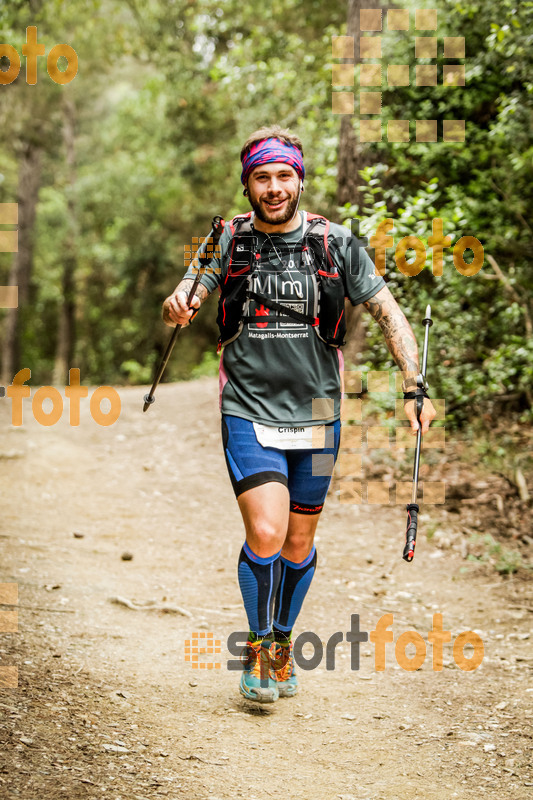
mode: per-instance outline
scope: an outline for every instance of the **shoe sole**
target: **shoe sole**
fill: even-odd
[[[298,691],[298,685],[292,686],[283,687],[278,683],[278,691],[279,697],[292,697],[296,695]]]
[[[246,699],[261,703],[268,703],[275,702],[279,696],[278,690],[270,687],[256,687],[252,689],[243,686],[242,679],[239,685],[240,692]]]
[[[243,695],[246,699],[261,703],[270,703],[274,702],[279,698],[280,694],[275,694],[273,690],[267,689],[256,689],[253,694],[247,690],[246,691],[241,687],[239,687],[241,695]]]

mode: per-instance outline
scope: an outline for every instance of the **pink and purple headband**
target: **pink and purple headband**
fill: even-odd
[[[241,176],[241,182],[245,184],[252,170],[256,167],[263,164],[273,162],[279,162],[286,163],[295,169],[301,180],[303,180],[305,173],[302,153],[298,148],[290,144],[286,144],[278,139],[274,138],[269,138],[254,143],[244,157],[242,161],[243,170]]]

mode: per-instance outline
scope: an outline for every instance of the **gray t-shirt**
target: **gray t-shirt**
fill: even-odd
[[[220,364],[221,412],[268,425],[306,426],[330,423],[340,417],[341,377],[343,366],[342,352],[322,341],[312,326],[293,319],[269,322],[267,317],[280,315],[251,299],[247,315],[257,317],[257,321],[244,324],[241,334],[225,346]],[[301,224],[298,229],[282,234],[268,234],[255,230],[261,257],[252,273],[252,291],[286,305],[302,313],[316,317],[318,306],[318,287],[314,270],[302,262],[300,245],[304,229],[308,224],[305,212],[300,211]],[[345,294],[354,306],[374,296],[385,284],[383,278],[376,274],[374,265],[361,243],[347,228],[330,222],[328,241],[344,283]],[[227,225],[220,239],[221,254],[211,261],[200,281],[210,292],[215,290],[226,276],[229,258],[227,250],[231,235]],[[195,278],[195,271],[189,270],[185,277]]]

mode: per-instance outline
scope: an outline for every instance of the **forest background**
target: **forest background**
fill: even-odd
[[[19,285],[19,308],[0,310],[2,384],[9,384],[18,368],[31,368],[31,385],[66,384],[70,366],[81,369],[82,384],[148,384],[170,334],[161,321],[161,303],[185,271],[184,249],[206,232],[215,213],[228,218],[249,208],[240,183],[239,147],[252,129],[274,122],[294,129],[303,139],[307,174],[305,207],[337,221],[360,220],[360,234],[371,236],[382,218],[394,219],[394,246],[406,235],[418,236],[428,249],[425,268],[413,278],[401,273],[388,250],[386,279],[422,342],[425,304],[431,303],[434,320],[429,372],[433,396],[447,398],[447,427],[470,430],[474,420],[493,453],[498,429],[530,430],[533,402],[532,290],[533,126],[533,3],[504,0],[414,3],[392,6],[358,0],[324,3],[318,0],[239,4],[233,0],[72,0],[14,0],[0,5],[0,39],[22,53],[27,26],[34,25],[47,54],[57,42],[73,46],[80,62],[75,80],[60,86],[47,75],[45,58],[38,58],[37,84],[26,84],[25,58],[16,81],[0,87],[0,203],[19,203],[19,253],[0,253],[0,285]],[[383,9],[383,31],[361,35],[383,37],[383,131],[388,119],[410,119],[410,142],[359,142],[359,12],[371,7]],[[164,380],[184,379],[216,371],[215,296],[180,341]],[[461,236],[474,236],[484,245],[484,268],[469,278],[455,269],[450,248],[444,250],[443,275],[433,275],[429,239],[436,216],[454,244]],[[394,367],[378,327],[357,309],[350,313],[351,338],[345,352],[347,363],[377,370]],[[438,35],[438,58],[415,59],[414,36]],[[386,64],[410,64],[410,86],[391,87],[386,84]],[[415,31],[415,11],[424,7],[438,10],[438,31]],[[415,142],[415,120],[437,119],[438,142]],[[443,142],[442,120],[465,119],[465,142]],[[442,37],[465,37],[466,59],[443,59]],[[385,11],[391,8],[409,9],[409,31],[388,31]],[[332,87],[332,64],[353,63],[354,86]],[[437,63],[438,86],[416,86],[415,65]],[[332,58],[333,36],[354,37],[354,60]],[[465,86],[442,85],[443,64],[465,64]],[[354,114],[332,113],[332,94],[354,91]],[[513,449],[507,439],[500,454]]]

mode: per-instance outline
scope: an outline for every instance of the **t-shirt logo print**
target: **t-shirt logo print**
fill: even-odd
[[[250,313],[254,320],[250,322],[251,331],[268,328],[270,335],[279,338],[289,337],[300,330],[306,339],[308,335],[308,326],[304,323],[282,315],[279,309],[273,310],[261,299],[268,298],[281,305],[303,314],[310,313],[306,310],[311,300],[310,293],[309,278],[305,270],[302,274],[300,255],[295,255],[295,248],[299,248],[299,243],[287,243],[276,239],[268,253],[264,252],[264,259],[253,274],[251,285],[252,291],[262,297],[254,299],[255,304]]]
[[[264,316],[269,316],[269,309],[264,307],[262,304],[260,307],[255,309],[255,316],[259,317]],[[257,327],[262,328],[266,328],[269,322],[257,322]]]

